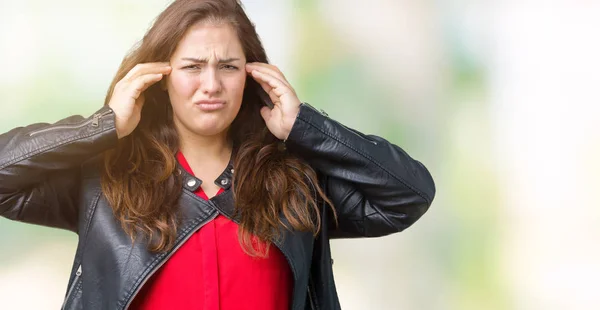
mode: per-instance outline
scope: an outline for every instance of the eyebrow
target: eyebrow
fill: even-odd
[[[183,57],[185,58],[181,58],[181,60],[194,62],[195,63],[208,63],[208,59],[206,58],[201,58],[203,59],[197,58]],[[217,62],[220,63],[229,63],[240,60],[239,58],[228,58],[226,59],[221,59]]]

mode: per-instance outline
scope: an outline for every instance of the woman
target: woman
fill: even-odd
[[[299,100],[294,90],[277,67],[267,64],[267,57],[255,29],[237,0],[177,0],[161,13],[140,44],[124,60],[108,92],[104,107],[87,119],[75,115],[53,124],[36,124],[12,130],[0,136],[0,215],[14,220],[67,229],[80,235],[63,309],[340,309],[332,273],[329,239],[333,238],[376,237],[401,231],[416,221],[430,206],[435,191],[432,178],[424,166],[385,139],[351,130]]]

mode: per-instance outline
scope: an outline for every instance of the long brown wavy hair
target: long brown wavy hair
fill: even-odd
[[[309,231],[316,235],[322,227],[318,203],[319,197],[333,209],[331,203],[319,186],[316,173],[309,165],[295,155],[280,150],[280,141],[269,132],[259,112],[264,103],[260,94],[263,90],[252,78],[248,76],[241,109],[228,130],[228,137],[234,146],[233,161],[235,172],[232,185],[235,204],[236,215],[240,222],[238,236],[243,249],[249,254],[256,256],[266,256],[271,244],[277,240],[280,226],[292,230]],[[182,178],[176,173],[177,163],[175,155],[179,148],[179,138],[173,122],[173,113],[167,92],[162,90],[157,83],[144,92],[145,100],[140,123],[132,133],[119,141],[116,148],[105,153],[102,177],[102,190],[123,228],[134,241],[139,234],[148,241],[149,250],[156,252],[167,251],[174,246],[178,222],[178,202],[182,189]],[[162,12],[140,42],[123,60],[109,88],[105,101],[106,106],[117,83],[138,63],[168,61],[188,28],[199,22],[228,23],[236,30],[248,62],[268,62],[266,54],[254,26],[237,0],[176,0]],[[253,241],[255,235],[268,246],[261,251]],[[286,221],[280,218],[281,213]]]

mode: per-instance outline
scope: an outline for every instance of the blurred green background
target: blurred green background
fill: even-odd
[[[255,22],[271,62],[282,69],[302,100],[324,110],[333,118],[362,132],[380,135],[397,144],[430,168],[439,191],[429,212],[412,227],[402,233],[382,238],[332,241],[334,268],[343,309],[600,309],[596,280],[600,275],[600,216],[598,199],[600,140],[600,78],[599,3],[588,1],[548,1],[422,0],[249,0],[244,2],[248,15]],[[73,114],[90,115],[102,105],[107,88],[124,54],[140,39],[158,13],[171,1],[160,0],[52,1],[34,0],[0,1],[0,132],[35,122],[53,122]],[[75,234],[0,219],[0,309],[57,309],[62,304],[77,239]]]

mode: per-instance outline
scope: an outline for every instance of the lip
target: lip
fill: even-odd
[[[200,109],[204,111],[213,111],[221,109],[225,106],[225,101],[221,100],[199,100],[201,101],[194,102],[194,105],[198,107]]]

